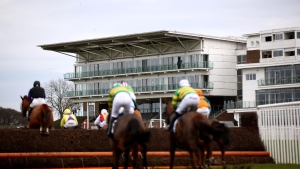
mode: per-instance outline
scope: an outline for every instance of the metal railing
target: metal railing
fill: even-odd
[[[173,90],[177,90],[179,86],[177,85],[179,84],[171,84],[167,85],[160,85],[146,86],[132,87],[135,92],[149,92],[162,91]],[[98,89],[96,90],[86,90],[72,91],[68,91],[65,93],[65,97],[83,96],[96,95],[101,95],[108,94],[110,89]],[[213,89],[213,83],[209,82],[200,82],[196,83],[191,83],[191,86],[194,88],[207,89]]]
[[[276,85],[285,84],[287,84],[300,83],[300,77],[284,77],[280,78],[276,78],[278,79],[274,78],[266,79],[261,79],[256,82],[258,82],[258,86]]]
[[[115,75],[122,74],[135,73],[150,72],[161,71],[174,70],[183,69],[202,68],[213,68],[213,63],[211,62],[194,62],[192,63],[187,63],[179,65],[175,64],[162,65],[148,66],[139,67],[120,69],[110,69],[106,70],[92,71],[76,73],[68,73],[64,74],[64,79],[80,78],[87,77],[102,76]]]

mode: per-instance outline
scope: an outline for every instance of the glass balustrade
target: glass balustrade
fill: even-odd
[[[179,65],[175,64],[169,64],[167,65],[162,65],[148,66],[132,68],[120,69],[105,70],[97,71],[84,72],[76,73],[70,73],[64,74],[64,78],[66,79],[77,78],[91,77],[96,76],[104,76],[121,74],[136,73],[148,72],[159,71],[177,70]],[[186,63],[182,64],[180,69],[202,68],[213,68],[213,63],[209,62],[195,62],[191,63]]]
[[[178,84],[171,84],[167,85],[158,85],[146,86],[132,87],[135,92],[150,92],[161,91],[172,90],[176,90],[180,87],[179,86]],[[98,89],[96,90],[86,90],[74,91],[70,91],[66,92],[65,96],[68,97],[84,96],[95,95],[101,95],[108,94],[108,93],[110,89]],[[191,86],[194,88],[207,89],[213,89],[213,83],[207,82],[201,82],[197,83],[191,83]]]
[[[256,82],[258,82],[258,86],[276,85],[286,84],[299,83],[300,83],[300,76],[298,77],[284,77],[276,79],[275,78],[269,79],[261,79]]]

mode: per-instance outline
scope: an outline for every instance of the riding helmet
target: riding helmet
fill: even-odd
[[[123,86],[119,83],[114,83],[113,87],[118,87]]]
[[[180,79],[179,85],[180,87],[185,86],[190,86],[189,81],[186,79],[182,79],[181,81]]]
[[[200,97],[201,95],[202,97],[203,93],[201,89],[197,89],[195,90]]]
[[[38,81],[34,81],[33,86],[37,86],[36,85],[40,86],[40,82]]]

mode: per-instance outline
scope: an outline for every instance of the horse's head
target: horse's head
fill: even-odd
[[[20,96],[22,100],[20,107],[21,111],[22,111],[23,117],[26,117],[26,112],[29,110],[30,106],[30,102],[27,95],[23,96],[25,97]]]
[[[166,115],[166,119],[165,119],[167,124],[169,124],[169,120],[171,115],[175,112],[173,107],[172,106],[171,101],[167,100],[169,99],[164,98],[163,100],[163,104],[164,102],[166,104],[165,111]]]

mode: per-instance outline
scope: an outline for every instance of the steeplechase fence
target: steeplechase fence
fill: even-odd
[[[260,135],[263,142],[267,150],[271,155],[274,159],[276,163],[300,164],[300,102],[293,102],[289,103],[282,103],[274,105],[262,105],[257,107],[258,121]]]

